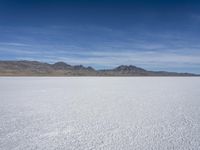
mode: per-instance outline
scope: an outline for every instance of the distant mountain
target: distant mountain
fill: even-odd
[[[122,65],[120,66],[119,66],[113,69],[107,70],[101,70],[100,72],[104,74],[104,75],[119,76],[198,76],[197,74],[187,73],[178,73],[174,72],[158,71],[149,71],[142,68],[137,67],[132,65],[126,66],[128,65]]]
[[[45,63],[36,61],[0,61],[0,76],[197,76],[196,74],[184,73],[167,72],[163,71],[148,71],[144,69],[131,65],[128,66],[124,65],[119,66],[113,69],[101,70],[95,70],[94,68],[90,67],[85,67],[81,65],[77,65],[73,66],[65,63],[66,62],[59,62],[52,64]]]

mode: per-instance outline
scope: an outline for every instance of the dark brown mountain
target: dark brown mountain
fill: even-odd
[[[198,75],[187,73],[178,73],[172,72],[158,71],[160,72],[152,71],[148,71],[144,69],[132,65],[126,66],[127,65],[122,65],[113,69],[101,70],[96,70],[91,67],[85,67],[81,65],[74,66],[67,64],[64,62],[59,62],[52,64],[45,63],[36,61],[0,61],[0,76],[196,76]]]

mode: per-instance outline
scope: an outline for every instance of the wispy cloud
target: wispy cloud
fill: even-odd
[[[24,46],[31,46],[28,44],[22,43],[8,42],[0,42],[0,46],[21,46],[19,47]]]
[[[44,56],[35,56],[35,60],[40,60],[50,62],[52,63],[58,61],[62,61],[67,62],[67,63],[76,65],[81,64],[88,66],[92,66],[101,69],[106,68],[110,68],[115,67],[122,64],[131,65],[129,64],[135,65],[146,68],[147,69],[153,69],[157,70],[157,68],[164,70],[167,68],[172,68],[185,67],[196,66],[200,65],[200,54],[198,55],[179,54],[175,53],[166,53],[150,51],[146,52],[132,52],[128,51],[124,52],[104,52],[98,51],[100,52],[70,52],[60,55],[51,55],[51,54]],[[22,57],[23,59],[27,59],[27,57]]]
[[[179,35],[177,36],[171,33],[166,35],[144,32],[139,34],[127,33],[127,31],[122,31],[115,29],[111,29],[106,27],[90,26],[83,28],[82,26],[78,27],[56,26],[51,26],[47,28],[26,28],[22,30],[24,34],[19,35],[19,34],[12,35],[13,40],[7,40],[7,42],[0,42],[0,58],[21,59],[36,60],[48,62],[52,63],[58,61],[64,61],[71,64],[77,64],[90,65],[97,68],[109,68],[124,64],[130,64],[135,65],[149,69],[157,70],[159,69],[164,70],[168,69],[169,71],[175,68],[185,68],[185,71],[192,67],[198,68],[200,65],[200,51],[199,53],[200,44],[198,44],[197,39],[187,39]],[[85,28],[88,28],[86,33]]]

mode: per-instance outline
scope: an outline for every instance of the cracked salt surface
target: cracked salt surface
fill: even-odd
[[[187,149],[200,149],[200,78],[186,77],[124,77],[68,77],[64,78],[32,77],[0,77],[0,150],[28,150],[37,149],[41,150],[46,149],[51,150],[104,149],[131,149],[139,149],[143,150],[156,149],[165,150],[178,149],[182,150]]]

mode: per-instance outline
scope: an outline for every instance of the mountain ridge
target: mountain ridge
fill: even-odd
[[[1,60],[0,63],[0,76],[199,76],[198,74],[188,73],[166,72],[168,71],[149,71],[139,67],[132,65],[121,65],[112,69],[109,69],[97,70],[91,67],[90,66],[86,67],[82,65],[70,65],[64,62],[57,62],[53,64],[45,63],[46,62],[32,61],[25,60],[13,61],[8,61],[10,60],[5,61]]]

